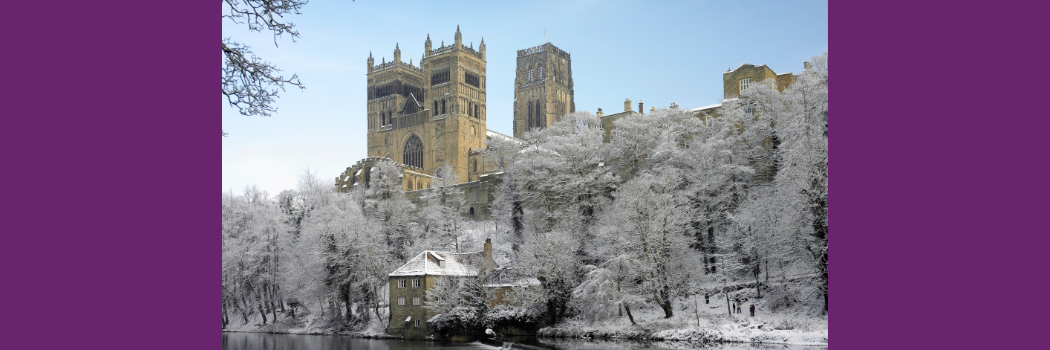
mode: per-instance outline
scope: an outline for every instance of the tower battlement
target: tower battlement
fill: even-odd
[[[514,126],[514,137],[523,139],[526,132],[545,128],[561,119],[565,115],[575,111],[574,98],[574,91],[571,68],[571,55],[548,42],[540,45],[517,51],[517,64],[515,84]]]

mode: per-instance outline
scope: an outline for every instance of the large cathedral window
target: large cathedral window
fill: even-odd
[[[414,167],[423,168],[423,145],[421,141],[414,133],[405,143],[403,154],[403,163]]]

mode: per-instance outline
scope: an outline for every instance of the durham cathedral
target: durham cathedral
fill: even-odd
[[[459,176],[458,181],[468,201],[463,214],[479,219],[488,219],[488,203],[493,199],[495,186],[500,178],[477,150],[485,148],[485,139],[496,138],[520,140],[527,131],[544,128],[558,121],[562,116],[575,111],[572,69],[570,54],[548,43],[518,51],[514,92],[513,137],[487,129],[486,124],[486,48],[483,38],[477,49],[463,44],[462,35],[457,25],[453,43],[435,48],[428,34],[425,44],[425,50],[417,65],[403,62],[399,45],[395,45],[393,61],[376,63],[370,53],[367,62],[367,157],[348,168],[336,178],[335,187],[343,193],[360,186],[368,186],[375,162],[386,159],[396,162],[402,173],[402,187],[410,199],[417,202],[422,193],[415,191],[428,188],[435,171],[444,164],[450,165]],[[774,78],[780,90],[795,80],[791,73],[777,74],[764,65],[757,66],[746,64],[723,74],[726,98],[736,95],[750,83]],[[644,114],[643,105],[639,100],[637,112],[628,98],[622,112],[604,115],[600,107],[597,113],[608,136],[614,120],[633,114]],[[687,110],[699,116],[717,115],[720,104]]]

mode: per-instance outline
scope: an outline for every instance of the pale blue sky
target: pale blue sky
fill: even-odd
[[[244,25],[223,21],[222,35],[250,46],[256,54],[280,67],[287,74],[297,73],[308,89],[284,91],[277,102],[278,112],[270,117],[245,117],[222,101],[222,129],[231,135],[222,140],[222,190],[238,192],[253,184],[275,195],[282,190],[295,188],[298,176],[308,168],[326,181],[333,181],[338,174],[366,155],[366,61],[370,51],[378,64],[383,59],[392,60],[395,43],[400,44],[403,60],[418,64],[428,33],[435,47],[452,43],[457,24],[462,32],[464,44],[478,46],[483,36],[487,47],[487,128],[512,135],[513,85],[516,51],[548,41],[571,54],[577,111],[621,111],[625,97],[649,106],[666,107],[673,101],[686,109],[718,103],[722,96],[722,73],[743,63],[766,64],[777,73],[802,71],[802,62],[828,49],[828,6],[826,1],[698,1],[694,2],[573,0],[512,2],[498,1],[385,1],[313,0],[302,9],[302,15],[289,17],[302,36],[294,43],[286,36],[275,41],[269,33],[250,33]]]

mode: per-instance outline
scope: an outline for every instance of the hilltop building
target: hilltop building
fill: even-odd
[[[450,46],[443,42],[435,49],[429,35],[424,43],[424,53],[417,66],[402,61],[399,45],[395,45],[393,60],[388,63],[384,57],[378,65],[370,53],[367,62],[367,129],[368,157],[347,168],[335,181],[337,191],[348,192],[359,186],[368,186],[375,163],[381,160],[392,160],[401,168],[402,187],[408,197],[422,207],[421,190],[429,188],[435,171],[444,164],[448,164],[456,171],[467,202],[462,215],[483,221],[490,217],[489,207],[500,179],[494,168],[478,150],[484,149],[487,140],[497,138],[521,142],[526,132],[544,128],[557,122],[562,116],[575,111],[571,54],[549,43],[517,51],[513,111],[513,137],[487,129],[486,47],[483,38],[476,51],[471,43],[465,46],[458,25]],[[765,65],[743,64],[722,74],[725,100],[737,98],[742,90],[755,83],[772,79],[780,91],[796,81],[791,72],[778,74]],[[639,99],[636,111],[628,97],[621,112],[606,114],[598,107],[597,112],[608,143],[616,120],[636,114],[645,114],[644,103]],[[685,110],[701,118],[718,117],[722,103]],[[679,108],[673,102],[670,108]]]

